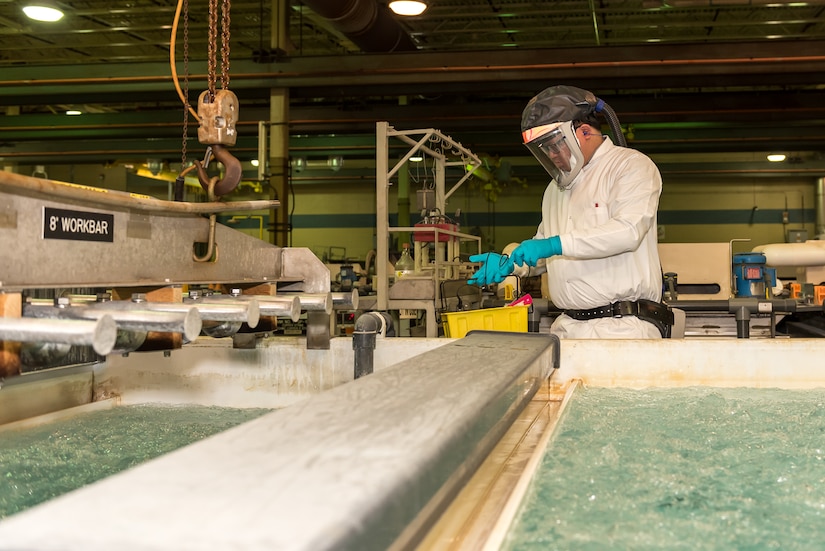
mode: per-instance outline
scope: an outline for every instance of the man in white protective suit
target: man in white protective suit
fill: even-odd
[[[643,153],[625,147],[618,120],[610,107],[590,92],[564,85],[546,88],[527,104],[522,117],[523,142],[552,178],[544,193],[542,204],[542,219],[533,238],[520,243],[510,256],[488,253],[473,256],[469,259],[482,265],[468,282],[478,285],[500,284],[508,275],[533,276],[546,272],[551,302],[564,312],[552,323],[551,332],[562,338],[597,338],[620,339],[658,338],[667,336],[673,321],[673,314],[662,303],[662,275],[657,246],[657,210],[663,182],[657,166]],[[597,114],[603,114],[622,145],[618,145],[602,133]]]

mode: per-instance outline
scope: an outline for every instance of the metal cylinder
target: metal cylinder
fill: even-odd
[[[331,293],[296,293],[290,296],[295,296],[299,298],[302,311],[322,311],[329,315],[332,311],[333,307],[333,301]]]
[[[198,300],[190,301],[186,300],[183,305],[192,305],[196,307],[202,319],[211,321],[244,322],[251,328],[257,327],[260,317],[259,301],[255,300],[240,301],[234,300],[221,303],[205,302]]]
[[[259,306],[257,301],[227,301],[219,303],[196,300],[188,300],[182,303],[164,302],[143,302],[113,301],[96,304],[95,308],[118,310],[122,311],[135,309],[168,312],[185,313],[192,308],[196,308],[201,320],[218,321],[244,322],[253,328],[257,325],[260,318]]]
[[[97,354],[105,356],[113,350],[117,334],[117,324],[111,316],[105,315],[96,320],[42,319],[25,317],[21,318],[0,318],[0,340],[24,342],[48,342],[87,346],[92,346]]]
[[[267,296],[259,298],[259,304],[261,315],[280,317],[288,317],[294,322],[300,318],[301,312],[301,304],[299,298],[294,296]]]
[[[202,323],[197,307],[191,306],[179,312],[156,311],[143,308],[146,303],[123,303],[130,305],[129,309],[121,310],[97,306],[105,303],[93,303],[88,306],[74,306],[62,308],[32,304],[27,304],[24,308],[23,313],[25,317],[74,319],[96,320],[105,315],[112,317],[120,329],[142,332],[150,331],[182,333],[187,340],[192,341],[200,334]]]
[[[213,301],[219,303],[223,301],[254,301],[258,302],[259,312],[261,316],[279,317],[289,317],[292,321],[296,321],[300,318],[301,312],[301,304],[298,296],[294,295],[212,295],[204,297],[200,300],[207,302]]]
[[[335,292],[331,293],[332,297],[333,307],[334,310],[358,310],[359,296],[358,291],[354,289],[352,292]]]

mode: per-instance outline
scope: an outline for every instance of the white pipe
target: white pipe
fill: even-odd
[[[774,267],[782,267],[791,266],[798,267],[825,266],[825,242],[815,241],[810,241],[802,243],[782,243],[763,245],[754,248],[752,252],[760,252],[764,254],[766,258],[766,265]]]
[[[91,345],[96,353],[102,356],[109,354],[113,350],[117,336],[117,324],[111,316],[103,316],[95,321],[55,319],[21,318],[0,317],[0,340],[4,340],[20,342],[45,342],[87,346]]]

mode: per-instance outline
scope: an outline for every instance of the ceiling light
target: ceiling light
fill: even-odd
[[[396,14],[404,16],[417,16],[424,12],[427,8],[427,4],[423,1],[411,0],[394,0],[389,3],[390,9]]]
[[[767,156],[767,160],[771,162],[781,162],[785,160],[787,155],[783,154],[770,154]]]
[[[71,109],[65,112],[66,115],[70,116],[74,116],[81,115],[83,111]]]
[[[30,4],[25,5],[22,9],[26,16],[33,20],[45,22],[54,22],[60,20],[64,14],[61,10],[47,2],[35,2]]]

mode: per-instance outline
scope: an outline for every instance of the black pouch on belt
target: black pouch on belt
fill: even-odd
[[[674,325],[674,317],[673,313],[666,305],[645,299],[641,299],[637,301],[638,307],[637,317],[653,324],[658,328],[663,338],[670,338],[671,327]]]

